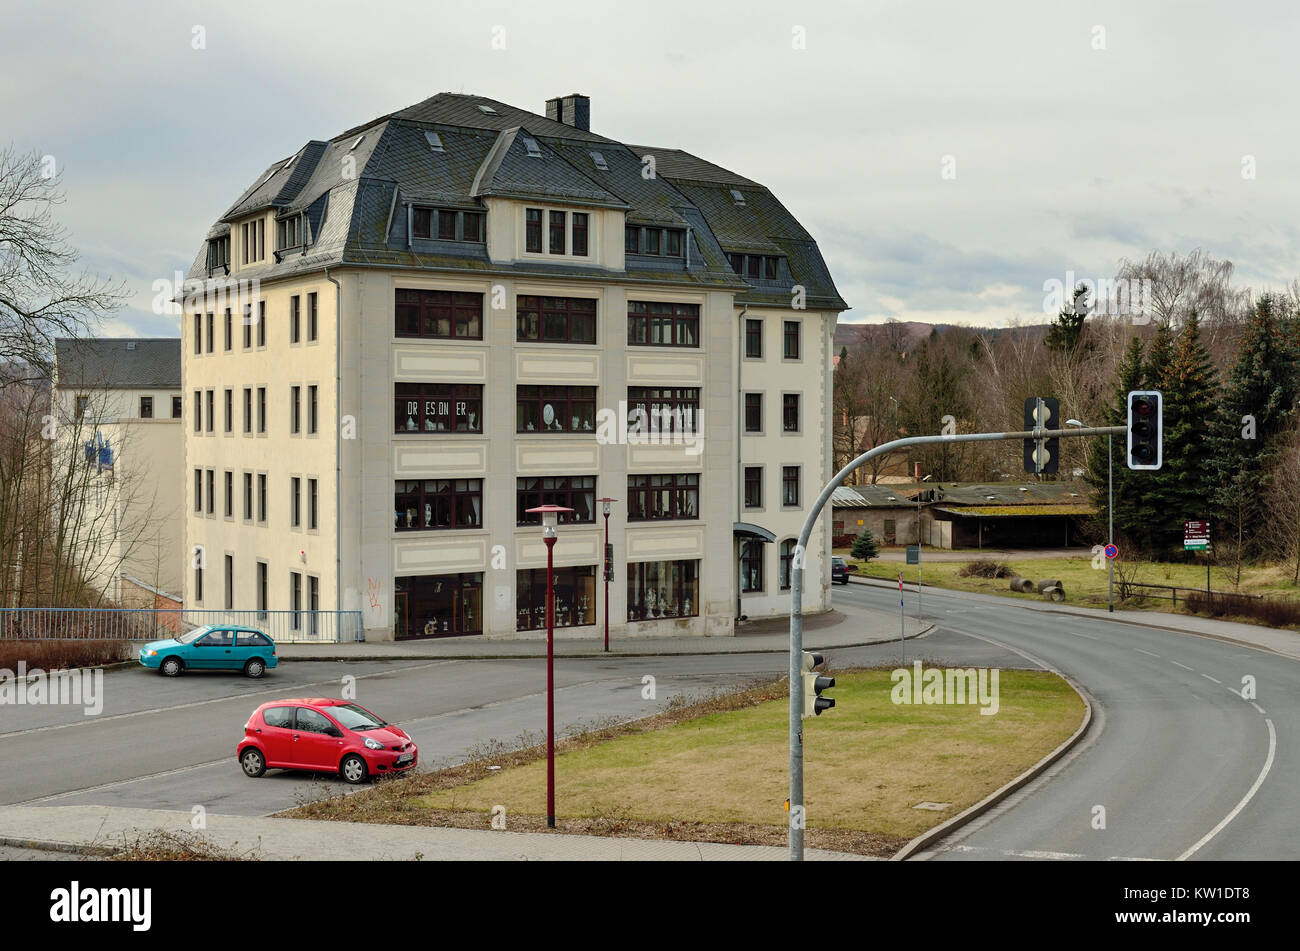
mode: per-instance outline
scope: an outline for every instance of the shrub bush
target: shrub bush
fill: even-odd
[[[78,667],[92,667],[115,663],[130,657],[132,642],[112,640],[52,639],[48,640],[10,640],[0,641],[0,669],[16,672],[18,661],[25,661],[28,669],[55,670]]]
[[[1289,628],[1300,626],[1300,602],[1265,598],[1259,599],[1236,594],[1218,594],[1208,595],[1203,592],[1189,592],[1184,600],[1189,609],[1198,614],[1204,614],[1212,617],[1239,616],[1253,619],[1272,627]]]
[[[991,579],[1008,578],[1013,577],[1013,572],[1010,566],[1005,563],[990,559],[980,559],[966,564],[956,572],[961,577],[974,577]]]

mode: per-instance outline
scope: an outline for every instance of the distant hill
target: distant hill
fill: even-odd
[[[837,325],[834,336],[834,350],[837,355],[841,347],[851,347],[862,343],[885,346],[895,345],[899,350],[910,350],[929,337],[933,329],[942,334],[952,329],[967,330],[993,337],[1008,333],[1028,333],[1038,335],[1045,335],[1050,325],[1044,324],[1005,328],[959,327],[955,325],[930,323],[914,321],[890,321],[885,323],[868,324],[856,323],[841,323]]]

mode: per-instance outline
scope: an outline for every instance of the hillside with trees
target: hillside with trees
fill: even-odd
[[[900,436],[939,434],[944,416],[954,417],[958,432],[1020,430],[1025,398],[1042,395],[1058,398],[1062,423],[1073,418],[1093,426],[1124,424],[1126,394],[1133,389],[1156,389],[1164,393],[1164,466],[1159,472],[1131,472],[1125,463],[1125,438],[1114,439],[1115,530],[1126,549],[1158,557],[1180,556],[1183,521],[1209,518],[1217,561],[1237,564],[1271,558],[1285,559],[1300,579],[1300,420],[1296,411],[1300,392],[1300,281],[1280,292],[1235,287],[1232,264],[1198,252],[1183,256],[1155,251],[1141,261],[1121,261],[1115,280],[1148,282],[1143,311],[1118,313],[1086,288],[1078,288],[1052,323],[991,329],[901,323],[841,327],[836,336],[834,443],[837,467],[865,450]],[[915,463],[936,481],[1081,480],[1094,491],[1097,538],[1105,531],[1106,439],[1062,440],[1060,472],[1039,477],[1023,472],[1021,444],[1013,441],[909,448],[862,470],[859,481],[876,482],[884,472],[910,472]]]

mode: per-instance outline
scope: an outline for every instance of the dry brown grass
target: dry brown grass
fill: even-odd
[[[175,832],[159,829],[151,832],[123,838],[122,843],[106,843],[103,847],[111,850],[108,861],[214,861],[221,862],[258,860],[259,845],[243,851],[212,843],[196,833]]]
[[[15,672],[19,661],[24,661],[28,669],[54,670],[79,667],[96,667],[120,662],[131,658],[132,641],[106,640],[53,639],[49,640],[0,640],[0,668]]]
[[[805,725],[809,846],[881,856],[893,854],[907,840],[980,799],[1032,765],[1074,731],[1083,715],[1082,701],[1060,678],[1038,671],[1002,671],[1000,712],[981,717],[978,706],[892,704],[888,669],[837,674],[837,709]],[[787,840],[783,804],[787,783],[785,684],[782,680],[734,695],[678,707],[650,720],[608,727],[560,744],[557,762],[558,832],[781,846]],[[494,806],[505,807],[507,827],[513,831],[545,831],[545,748],[536,744],[513,750],[499,745],[461,766],[391,781],[355,795],[306,803],[287,814],[294,817],[490,829]],[[922,800],[952,803],[947,810],[932,812],[912,808]]]

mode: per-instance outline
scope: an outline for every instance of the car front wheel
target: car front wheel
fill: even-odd
[[[345,781],[354,785],[364,783],[368,777],[368,768],[363,758],[355,754],[350,754],[342,760],[340,767],[340,773]]]
[[[266,668],[264,661],[258,658],[252,658],[244,665],[244,674],[251,679],[258,679],[264,675]]]
[[[161,664],[159,669],[164,676],[173,677],[177,676],[181,671],[183,666],[180,660],[175,657],[167,657]]]
[[[266,767],[264,757],[257,748],[250,747],[244,751],[240,758],[241,766],[246,776],[257,779],[265,773]]]

